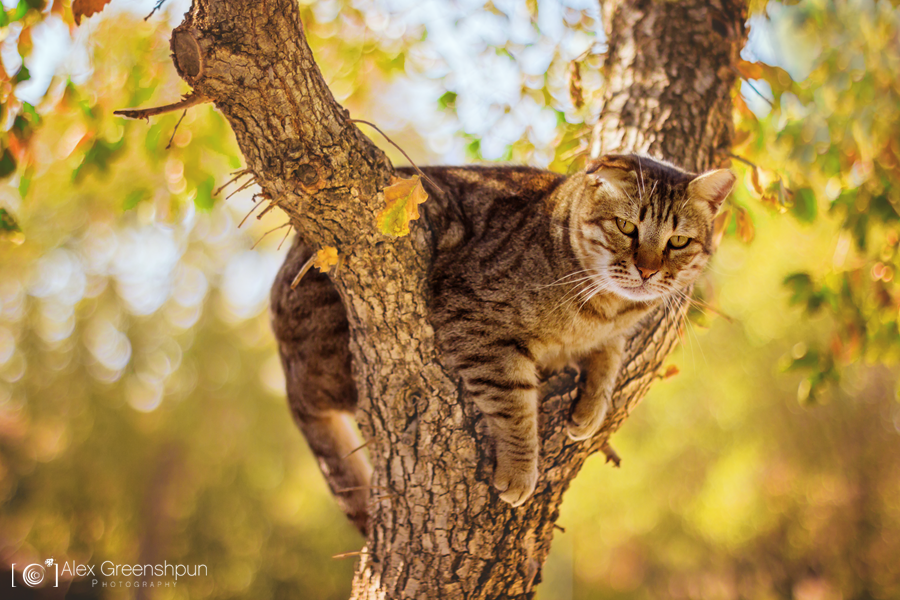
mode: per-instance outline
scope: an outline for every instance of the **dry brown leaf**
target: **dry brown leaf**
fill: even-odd
[[[96,13],[101,12],[110,1],[111,0],[74,0],[72,6],[73,16],[76,24],[80,24],[81,18],[84,17],[89,17]]]
[[[736,215],[736,220],[737,232],[739,236],[744,243],[749,243],[754,239],[755,231],[752,221],[746,209],[739,208]]]

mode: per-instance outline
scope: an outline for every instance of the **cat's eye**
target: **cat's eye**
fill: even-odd
[[[620,218],[616,218],[616,223],[621,232],[626,235],[630,236],[634,235],[637,226],[633,223]]]
[[[680,249],[686,247],[691,240],[691,238],[684,236],[672,236],[669,240],[669,244],[672,248],[676,249]]]

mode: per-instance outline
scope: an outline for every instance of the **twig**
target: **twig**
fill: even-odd
[[[165,149],[168,150],[170,149],[173,142],[175,136],[179,127],[186,115],[188,109],[185,109],[182,114],[175,126]]]
[[[620,467],[621,459],[616,452],[607,441],[601,448],[601,452],[602,451],[606,457],[606,462],[613,462],[615,467]]]
[[[372,489],[388,489],[382,486],[371,486],[367,485],[365,486],[357,486],[345,488],[334,490],[334,493],[345,493],[353,491]]]
[[[337,554],[332,556],[333,559],[341,559],[355,556],[359,556],[365,554],[366,552],[362,550],[358,551],[355,551]]]
[[[399,145],[397,144],[374,124],[365,120],[353,119],[348,120],[353,123],[361,123],[370,126],[383,136],[387,141],[400,151],[403,156],[407,159],[418,174],[443,194],[446,196],[447,191],[422,172],[419,168]]]
[[[266,214],[271,210],[277,206],[275,203],[269,203],[271,204],[259,214],[256,218],[259,220]]]
[[[315,260],[317,253],[314,253],[304,264],[293,280],[290,286],[292,290],[296,288],[299,283],[304,275],[309,271],[313,264]]]
[[[367,441],[361,445],[354,449],[349,452],[349,453],[342,457],[342,460],[348,458],[358,451],[363,449],[369,445],[374,441],[374,438]],[[292,286],[293,288],[293,283]]]
[[[230,199],[234,195],[256,183],[255,179],[251,179],[251,180],[241,186],[226,197],[226,200]]]
[[[727,156],[731,158],[736,160],[756,169],[760,168],[754,163],[745,158],[730,152]]]
[[[283,238],[276,248],[276,251],[280,250],[281,247],[288,237],[291,231],[290,227],[286,232]]]
[[[254,211],[262,205],[261,201],[256,202],[256,203],[242,220],[238,226],[239,229],[246,221]]]
[[[774,103],[764,95],[746,78],[742,75],[738,69],[733,66],[731,68],[742,80],[746,82],[751,89],[761,98],[774,108]]]
[[[144,21],[146,21],[151,17],[152,17],[154,13],[158,11],[166,1],[167,0],[158,0],[156,4],[152,10],[144,19]]]
[[[273,232],[283,228],[292,225],[288,222],[269,230],[265,232],[262,236],[251,248],[251,250],[255,248],[266,236]]]
[[[558,530],[562,532],[562,533],[566,533],[566,529],[559,525],[555,523],[553,523],[553,527]]]
[[[237,171],[235,176],[230,180],[221,186],[213,192],[213,196],[216,196],[226,187],[237,180],[244,175],[251,171],[249,168],[248,168]]]
[[[149,117],[192,107],[209,101],[207,97],[197,93],[192,92],[184,97],[179,101],[175,103],[158,107],[142,109],[124,109],[118,110],[113,113],[131,119],[149,119]]]

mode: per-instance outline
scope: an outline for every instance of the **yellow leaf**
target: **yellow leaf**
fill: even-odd
[[[396,237],[408,235],[410,231],[409,222],[419,218],[418,205],[426,201],[428,196],[418,175],[415,175],[411,178],[407,179],[392,177],[391,184],[384,189],[385,207],[377,216],[378,229],[384,234]]]
[[[317,252],[313,265],[323,273],[327,271],[338,263],[338,254],[335,247],[326,246],[322,248]]]
[[[76,24],[80,24],[81,18],[84,17],[89,17],[103,10],[110,0],[75,0],[72,4],[72,8],[74,19]]]
[[[754,239],[755,231],[752,221],[746,209],[739,208],[736,215],[737,232],[739,236],[744,243],[749,243]]]
[[[739,60],[735,66],[738,72],[746,79],[763,79],[763,71],[762,66],[758,63],[753,63],[743,60]]]
[[[675,365],[669,365],[661,376],[662,379],[668,379],[680,373],[679,368]]]
[[[751,172],[751,179],[753,186],[754,190],[761,196],[765,193],[764,192],[760,182],[759,173],[758,167],[753,166]]]

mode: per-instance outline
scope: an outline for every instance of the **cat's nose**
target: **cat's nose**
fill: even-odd
[[[640,271],[641,276],[644,281],[647,280],[660,270],[657,268],[648,268],[638,267],[639,273]]]

